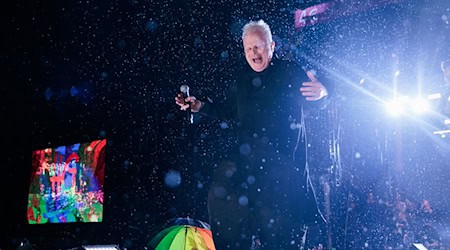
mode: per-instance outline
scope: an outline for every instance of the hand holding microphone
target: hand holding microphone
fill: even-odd
[[[181,110],[187,110],[188,120],[191,123],[193,123],[193,117],[191,113],[192,112],[198,112],[202,106],[202,102],[198,100],[193,96],[190,96],[189,91],[189,87],[186,85],[182,85],[180,88],[181,93],[178,94],[175,98],[176,104],[179,105]]]

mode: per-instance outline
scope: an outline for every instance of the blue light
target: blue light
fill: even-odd
[[[72,97],[78,94],[79,93],[78,89],[74,86],[72,86],[70,90],[70,93]]]
[[[158,27],[159,26],[157,22],[151,19],[147,22],[146,27],[146,29],[150,31],[151,32],[157,31],[156,30]]]
[[[54,95],[53,91],[49,88],[47,88],[44,93],[46,99],[48,102],[53,95]]]

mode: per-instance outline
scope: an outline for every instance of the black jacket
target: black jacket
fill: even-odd
[[[253,234],[260,234],[264,241],[268,243],[267,249],[278,249],[280,244],[288,244],[290,236],[284,232],[293,230],[300,235],[301,223],[314,224],[323,219],[320,215],[314,194],[307,190],[308,183],[304,172],[306,164],[306,146],[301,133],[302,109],[317,109],[326,107],[329,99],[325,98],[318,101],[306,101],[299,90],[303,82],[310,81],[301,65],[294,62],[286,61],[273,58],[268,68],[261,72],[255,72],[247,65],[241,70],[236,72],[235,84],[225,100],[220,103],[206,102],[199,112],[201,115],[217,119],[237,121],[237,131],[240,142],[238,151],[232,151],[232,161],[236,163],[237,171],[232,177],[228,177],[227,172],[220,172],[217,176],[225,176],[236,191],[236,197],[248,197],[250,212],[248,223],[249,231]],[[267,224],[271,222],[271,218],[278,218],[277,225],[272,229],[267,228]],[[280,235],[273,236],[272,232],[280,232]]]
[[[235,84],[225,100],[221,103],[213,103],[209,102],[205,103],[199,113],[208,117],[226,120],[232,119],[237,120],[239,128],[238,131],[241,143],[253,143],[257,141],[272,145],[286,154],[290,154],[297,141],[301,119],[301,113],[302,107],[305,109],[322,109],[326,107],[329,101],[327,96],[317,101],[306,101],[306,98],[301,95],[300,88],[303,82],[310,81],[307,76],[302,66],[295,62],[283,60],[274,57],[271,62],[269,67],[261,72],[256,72],[252,70],[248,64],[235,74]],[[326,84],[319,76],[319,80],[326,86]]]

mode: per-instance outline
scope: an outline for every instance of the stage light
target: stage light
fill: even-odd
[[[120,250],[119,246],[117,245],[85,245],[81,247],[85,250]]]
[[[444,122],[445,125],[450,125],[450,119],[445,119]]]
[[[414,112],[418,114],[422,114],[428,111],[429,105],[427,101],[425,99],[421,98],[418,98],[416,99],[410,103]]]
[[[450,130],[442,130],[438,131],[434,131],[433,134],[438,135],[440,135],[442,138],[446,137],[447,134],[450,134]]]
[[[72,86],[70,89],[70,93],[72,97],[77,95],[79,92],[79,91],[76,86]]]
[[[395,99],[391,101],[386,103],[386,108],[390,115],[397,116],[402,114],[405,110],[406,104],[408,104],[409,98],[408,96],[400,96],[402,97],[395,98]]]
[[[386,108],[389,114],[396,116],[409,114],[410,115],[414,114],[418,115],[423,114],[429,111],[430,109],[429,101],[424,98],[419,97],[412,99],[407,96],[400,96],[386,103]],[[427,99],[434,98],[436,97],[427,97]]]
[[[433,93],[435,94],[431,94],[427,95],[427,99],[429,100],[433,100],[440,99],[442,97],[440,93]]]

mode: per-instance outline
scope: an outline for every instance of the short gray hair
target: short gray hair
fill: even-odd
[[[247,34],[255,32],[259,32],[261,34],[267,39],[269,43],[272,42],[272,35],[271,30],[268,24],[262,20],[258,20],[260,21],[251,21],[249,22],[245,25],[244,26],[242,30],[242,39],[244,39],[244,38]]]

